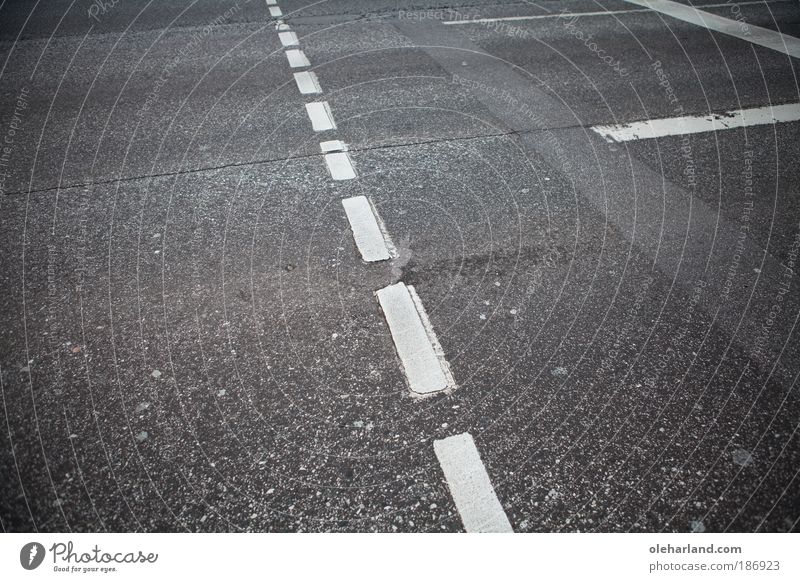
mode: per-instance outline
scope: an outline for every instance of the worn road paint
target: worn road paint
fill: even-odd
[[[328,141],[322,142],[321,141],[320,146],[322,153],[339,152],[344,152],[348,151],[347,145],[343,142],[339,140],[332,140]]]
[[[294,73],[294,77],[298,88],[301,94],[314,94],[321,93],[321,89],[316,75],[314,72],[306,71]]]
[[[443,472],[466,532],[489,532],[512,533],[513,529],[494,490],[473,438],[468,432],[434,441],[434,450]]]
[[[349,156],[346,152],[337,152],[325,154],[325,160],[332,177],[335,180],[347,180],[355,178],[356,174]]]
[[[610,142],[621,142],[634,140],[705,132],[759,125],[766,125],[800,120],[800,103],[787,104],[755,108],[701,116],[688,116],[647,120],[625,124],[594,126],[590,128]]]
[[[282,46],[286,47],[297,46],[299,43],[296,33],[292,31],[286,32],[279,32],[279,38]]]
[[[393,246],[381,224],[380,219],[374,207],[365,196],[342,199],[342,204],[346,213],[356,245],[364,261],[369,262],[376,262],[390,259],[394,255],[391,251]]]
[[[317,132],[326,131],[336,129],[336,125],[329,105],[327,101],[321,102],[312,102],[305,105],[308,115],[311,121],[313,130]]]
[[[407,287],[404,283],[400,282],[379,290],[376,294],[388,323],[391,335],[404,370],[411,391],[419,396],[439,392],[454,387],[450,371],[423,307],[412,287]]]
[[[299,68],[306,67],[310,66],[310,63],[303,51],[299,49],[287,49],[286,54],[290,67],[295,68]]]

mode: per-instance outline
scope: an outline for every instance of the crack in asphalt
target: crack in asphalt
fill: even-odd
[[[322,158],[324,153],[312,154],[238,162],[167,172],[163,172],[118,178],[68,184],[29,190],[18,190],[6,192],[6,196],[14,196],[45,193],[84,188],[158,178],[196,174],[234,168],[318,158]],[[443,138],[436,138],[406,143],[397,143],[381,144],[358,148],[349,148],[350,152],[365,152],[386,149],[475,140],[513,136],[520,137],[525,135],[548,131],[573,129],[584,126],[577,125],[573,127],[564,127],[518,131],[513,130],[502,132],[466,136]]]

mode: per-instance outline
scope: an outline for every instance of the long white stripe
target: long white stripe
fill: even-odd
[[[521,21],[560,18],[569,19],[576,17],[601,16],[617,15],[631,13],[652,12],[651,8],[644,8],[640,9],[616,10],[584,12],[565,13],[563,12],[540,15],[519,16],[488,18],[482,18],[461,20],[443,21],[442,24],[447,25],[461,25],[479,23],[486,23],[506,21]],[[757,0],[752,1],[721,3],[698,5],[697,8],[711,8],[752,5],[763,5],[774,2],[789,2],[794,0]]]
[[[270,15],[274,17],[279,17],[283,15],[283,14],[280,8],[276,6],[271,6],[269,9]]]
[[[393,246],[384,229],[381,228],[376,210],[365,196],[359,196],[341,200],[348,219],[356,245],[364,261],[372,262],[391,259]]]
[[[693,7],[668,0],[623,0],[629,3],[645,7],[680,20],[741,39],[754,44],[772,49],[796,58],[800,58],[800,39],[793,37],[768,29],[745,23],[744,25],[737,21],[703,11]]]
[[[298,38],[295,32],[290,31],[288,32],[279,32],[279,38],[281,43],[283,47],[297,46],[299,43]]]
[[[346,152],[339,152],[335,153],[329,153],[324,156],[327,166],[334,180],[347,180],[355,178],[356,174],[349,156]]]
[[[310,66],[310,62],[302,50],[298,49],[287,49],[286,54],[290,67],[295,68],[307,67]]]
[[[429,394],[442,391],[455,386],[450,371],[423,307],[412,287],[399,282],[379,290],[376,294],[387,321],[395,347],[402,364],[411,391],[419,395]]]
[[[336,129],[336,125],[329,105],[327,101],[321,102],[312,102],[305,105],[308,115],[311,121],[313,130],[318,132]]]
[[[321,89],[316,75],[314,72],[306,71],[301,71],[303,72],[294,73],[294,77],[299,91],[303,94],[312,94],[321,93]]]
[[[610,142],[619,142],[668,136],[689,134],[759,125],[763,125],[800,120],[800,103],[788,104],[741,110],[703,116],[689,116],[648,120],[618,125],[595,126],[590,128]]]
[[[455,504],[467,532],[489,532],[512,533],[513,529],[497,497],[472,436],[468,432],[434,441],[434,450],[442,469]]]

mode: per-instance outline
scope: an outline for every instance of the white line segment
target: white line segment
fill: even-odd
[[[270,6],[269,9],[270,15],[274,17],[279,17],[283,15],[283,14],[280,8],[276,6]]]
[[[295,68],[307,67],[310,66],[310,62],[303,51],[299,49],[287,49],[286,54],[290,67]]]
[[[338,152],[336,153],[329,153],[325,154],[324,158],[333,179],[336,180],[347,180],[355,178],[356,174],[349,156],[346,152]]]
[[[342,204],[347,215],[356,245],[364,261],[369,262],[376,262],[390,259],[393,255],[393,246],[385,230],[380,227],[380,219],[375,208],[365,196],[342,199]]]
[[[298,88],[301,94],[312,94],[321,93],[321,88],[319,84],[317,76],[314,72],[306,71],[298,72],[293,74]]]
[[[343,142],[339,140],[332,140],[328,141],[322,142],[321,141],[320,146],[322,153],[339,152],[344,152],[348,151],[347,145]]]
[[[277,4],[277,0],[266,0],[266,4],[270,6],[273,6]]]
[[[299,42],[298,38],[295,32],[291,31],[286,32],[279,32],[279,38],[282,46],[286,47],[297,46]]]
[[[467,532],[514,533],[502,506],[497,497],[472,436],[468,432],[434,441],[434,450],[442,469],[455,504]]]
[[[307,103],[305,106],[308,114],[311,121],[313,130],[317,132],[326,131],[336,129],[336,125],[329,105],[327,101]]]
[[[601,16],[619,15],[631,13],[653,12],[652,8],[640,8],[642,9],[612,10],[566,13],[562,12],[539,15],[468,19],[462,20],[443,21],[442,24],[447,25],[458,25],[475,24],[508,21],[522,21],[559,18],[566,19]],[[696,8],[711,8],[752,5],[764,5],[768,3],[763,0],[754,0],[750,1],[708,4],[704,5],[697,5]],[[788,2],[793,0],[769,0],[769,3],[774,2]]]
[[[385,316],[399,357],[401,361],[411,391],[419,396],[442,391],[455,386],[448,366],[421,302],[412,287],[399,282],[379,290],[376,294]]]
[[[735,20],[716,15],[685,4],[681,4],[670,0],[623,0],[629,3],[645,7],[680,20],[747,41],[754,44],[772,49],[796,58],[800,58],[800,39],[772,30],[747,23],[743,24]]]
[[[688,116],[647,120],[618,125],[592,126],[592,130],[601,135],[609,142],[620,142],[669,136],[689,134],[744,127],[796,121],[800,120],[800,103],[787,104],[740,110],[702,116]]]

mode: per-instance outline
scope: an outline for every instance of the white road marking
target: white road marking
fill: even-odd
[[[279,17],[283,15],[283,14],[280,8],[276,6],[270,6],[269,9],[270,15],[274,17]]]
[[[321,150],[323,153],[336,152],[344,152],[348,151],[347,145],[343,142],[339,140],[331,140],[329,141],[321,142],[320,145]]]
[[[434,450],[442,469],[455,504],[467,532],[480,532],[513,533],[513,529],[497,497],[472,436],[468,432],[434,441]]]
[[[293,73],[299,91],[303,94],[312,94],[321,93],[321,89],[316,75],[314,72],[306,71]]]
[[[602,16],[617,15],[631,13],[652,12],[652,8],[643,8],[641,9],[615,10],[584,12],[565,13],[563,12],[540,15],[519,16],[488,18],[482,18],[462,20],[443,21],[442,24],[447,25],[461,25],[479,23],[486,23],[506,21],[521,21],[560,18],[567,19],[571,19],[575,17]],[[752,0],[754,1],[720,3],[701,5],[697,5],[696,8],[711,8],[735,6],[756,5],[763,5],[767,3],[778,2],[789,2],[794,0],[769,0],[766,2],[763,0]]]
[[[295,68],[307,67],[310,66],[310,62],[302,50],[298,49],[287,49],[286,54],[290,67]]]
[[[386,318],[395,347],[402,364],[411,391],[418,395],[425,395],[442,391],[455,386],[450,370],[423,306],[413,287],[400,282],[379,290],[376,295]]]
[[[389,238],[385,228],[382,228],[380,218],[376,210],[368,199],[364,196],[342,199],[342,204],[348,218],[356,245],[364,261],[373,262],[387,260],[395,256],[393,244]]]
[[[305,106],[308,114],[311,121],[313,130],[317,132],[326,131],[336,129],[336,125],[329,105],[327,101],[307,103]]]
[[[336,180],[347,180],[355,178],[356,174],[349,156],[346,152],[338,152],[336,153],[329,153],[325,154],[324,158],[333,179]]]
[[[279,32],[279,38],[281,43],[284,47],[297,46],[299,43],[296,33],[292,31],[286,32]]]
[[[689,134],[759,125],[763,125],[800,120],[800,103],[787,104],[732,111],[704,116],[689,116],[647,120],[618,125],[592,126],[592,130],[601,135],[609,142],[619,142],[668,136]]]
[[[279,32],[284,31],[290,31],[291,27],[287,24],[282,21],[283,20],[278,20],[276,23],[276,28]]]
[[[779,32],[747,23],[743,24],[737,21],[700,10],[691,6],[667,0],[623,0],[629,3],[645,7],[680,20],[741,39],[754,44],[772,49],[796,58],[800,58],[800,39],[783,34]]]
[[[273,6],[277,4],[277,0],[266,0],[266,4],[270,6]]]

